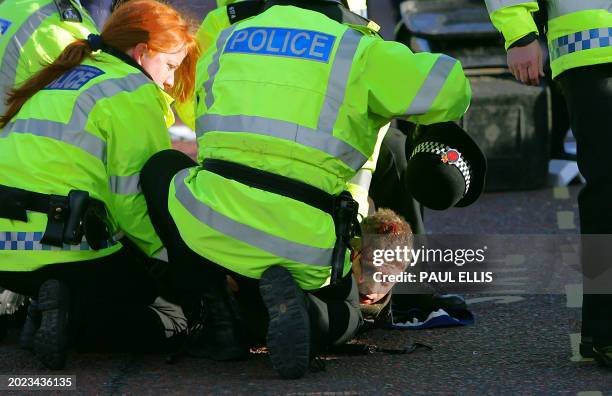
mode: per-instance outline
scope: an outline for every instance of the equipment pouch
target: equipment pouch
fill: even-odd
[[[336,202],[334,210],[334,220],[336,232],[336,241],[332,255],[332,261],[331,284],[336,284],[341,280],[344,267],[346,250],[350,247],[350,241],[353,236],[360,233],[359,223],[357,218],[358,212],[358,204],[348,192],[344,191],[336,198]]]
[[[110,228],[108,224],[107,213],[102,203],[92,201],[92,204],[88,207],[83,220],[83,226],[85,237],[88,243],[93,250],[99,250],[107,247],[107,242],[110,240],[111,236]]]
[[[78,190],[71,190],[68,196],[68,200],[70,211],[65,223],[63,235],[64,242],[68,244],[77,245],[81,243],[84,234],[83,221],[89,202],[89,192]]]
[[[67,198],[59,195],[50,195],[47,216],[47,225],[43,237],[39,243],[60,247],[63,246],[65,220],[70,214],[70,210]]]

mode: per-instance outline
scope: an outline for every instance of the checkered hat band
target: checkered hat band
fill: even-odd
[[[450,149],[459,152],[459,159],[453,162],[447,162],[448,165],[455,166],[463,175],[465,183],[464,197],[468,193],[471,177],[470,166],[458,150],[437,142],[425,141],[416,146],[412,153],[411,157],[418,153],[430,153],[442,157],[442,155],[448,153]]]

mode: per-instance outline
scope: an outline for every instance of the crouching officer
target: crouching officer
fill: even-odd
[[[45,63],[51,63],[59,55],[62,50],[76,38],[86,38],[88,34],[97,32],[93,21],[79,5],[70,1],[32,0],[0,2],[0,115],[5,112],[5,95],[12,88],[20,84],[42,68]],[[0,328],[2,325],[7,320],[0,320]],[[0,312],[0,317],[6,315]]]
[[[204,291],[210,321],[206,323],[216,340],[206,354],[211,357],[238,358],[244,351],[224,281],[229,273],[241,290],[258,290],[269,317],[267,341],[273,366],[283,378],[303,377],[317,348],[351,339],[361,322],[356,288],[351,273],[350,255],[346,242],[354,231],[357,204],[344,191],[347,182],[373,153],[379,129],[395,116],[426,124],[461,118],[469,104],[471,92],[459,61],[443,55],[414,54],[402,44],[384,41],[364,24],[342,24],[342,16],[347,10],[336,1],[266,1],[262,13],[222,31],[209,51],[200,60],[197,68],[196,129],[199,147],[199,166],[175,151],[156,154],[142,170],[142,184],[153,223],[170,255],[181,256],[174,268],[177,286],[187,295]],[[168,200],[154,197],[166,191]]]
[[[30,296],[37,296],[40,313],[33,342],[34,352],[46,367],[57,369],[65,364],[69,320],[74,320],[72,327],[79,336],[98,344],[102,340],[115,340],[123,345],[158,342],[157,336],[163,333],[160,315],[148,307],[158,295],[149,279],[141,256],[152,256],[163,247],[149,220],[145,201],[139,187],[139,173],[143,164],[152,154],[171,147],[166,127],[173,121],[169,95],[162,88],[172,90],[176,72],[177,96],[188,96],[193,88],[188,71],[195,67],[197,47],[188,25],[173,8],[153,0],[135,0],[122,5],[109,19],[101,35],[91,35],[70,44],[55,61],[8,95],[7,110],[0,119],[0,242],[0,286]],[[107,326],[117,320],[122,326]],[[116,240],[123,234],[125,243]]]
[[[581,234],[612,234],[612,167],[609,160],[609,148],[612,143],[612,111],[612,1],[583,0],[579,1],[550,0],[544,1],[530,1],[486,0],[491,19],[497,28],[503,33],[508,51],[508,66],[516,78],[526,84],[537,85],[542,76],[543,60],[541,49],[537,41],[537,29],[532,14],[540,9],[547,15],[546,31],[553,79],[559,82],[569,110],[571,128],[577,143],[577,164],[586,182],[578,197]],[[602,280],[600,275],[610,271],[612,264],[603,252],[608,252],[609,243],[598,244],[599,236],[583,236],[581,257],[584,276],[584,291],[580,353],[586,357],[594,357],[603,365],[612,368],[612,297],[609,280]],[[592,281],[602,283],[603,287],[592,285]]]

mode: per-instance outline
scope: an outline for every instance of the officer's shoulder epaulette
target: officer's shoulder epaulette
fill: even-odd
[[[72,22],[83,22],[83,19],[81,13],[77,7],[73,5],[70,0],[53,0],[58,10],[60,17],[61,21]]]
[[[264,0],[248,0],[240,2],[231,4],[227,6],[227,12],[228,18],[231,24],[234,24],[241,21],[259,14],[262,12],[264,5]]]
[[[364,17],[349,10],[344,7],[341,7],[342,11],[343,11],[342,16],[342,23],[356,26],[360,26],[365,27],[370,31],[374,33],[378,33],[380,29],[380,26],[371,20]]]
[[[370,22],[366,25],[359,25],[351,23],[345,23],[345,24],[358,31],[366,35],[371,36],[380,36],[380,26],[374,22],[372,21],[368,21]]]

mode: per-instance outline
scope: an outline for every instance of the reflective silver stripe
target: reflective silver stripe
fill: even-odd
[[[105,80],[88,88],[80,94],[75,103],[70,121],[66,124],[60,122],[36,119],[19,119],[9,123],[0,134],[0,138],[5,137],[12,133],[26,133],[51,138],[74,146],[83,149],[106,164],[106,142],[98,137],[85,131],[85,127],[90,113],[95,105],[99,100],[113,96],[122,92],[131,92],[148,83],[153,83],[143,73],[129,75],[121,78]]]
[[[19,28],[12,37],[9,38],[0,68],[0,96],[3,100],[0,100],[0,114],[4,114],[6,110],[4,100],[5,96],[9,89],[12,89],[15,83],[17,68],[23,47],[35,31],[42,23],[45,19],[57,12],[57,7],[52,0],[50,3],[33,13]],[[41,60],[34,60],[38,62]]]
[[[141,192],[140,183],[140,174],[136,174],[129,176],[111,176],[109,180],[110,184],[110,189],[114,194],[125,195],[137,194]]]
[[[490,14],[502,8],[508,7],[520,4],[523,4],[537,2],[536,0],[485,0],[486,5],[489,13]]]
[[[167,263],[169,262],[168,253],[167,249],[164,247],[161,248],[161,249],[156,252],[153,256],[153,258]]]
[[[351,184],[358,185],[366,189],[369,189],[372,179],[373,175],[371,170],[367,169],[360,169],[355,175],[349,182]]]
[[[106,144],[101,138],[83,131],[82,127],[65,124],[58,122],[34,119],[19,119],[8,124],[0,134],[0,138],[6,137],[12,133],[26,133],[49,138],[66,143],[79,148],[87,152],[100,160],[104,161],[106,154]]]
[[[612,0],[561,0],[557,1],[548,1],[548,16],[549,20],[572,13],[589,10],[600,10],[600,9],[612,11]]]
[[[214,114],[206,114],[198,119],[199,135],[212,131],[227,132],[244,132],[274,137],[295,142],[302,145],[320,150],[342,161],[354,170],[358,170],[367,160],[366,156],[345,142],[327,133],[285,121],[253,116],[238,115],[234,116],[225,116]]]
[[[445,55],[441,55],[436,61],[429,73],[426,79],[420,88],[417,94],[411,103],[405,114],[406,116],[415,115],[421,115],[428,112],[441,91],[452,70],[458,61],[455,59]]]
[[[175,177],[176,198],[194,217],[207,226],[223,234],[248,244],[282,258],[300,263],[318,266],[330,266],[333,248],[327,249],[304,245],[271,235],[231,219],[216,211],[194,197],[184,181],[185,177],[189,174],[189,168],[179,172]]]
[[[334,126],[338,117],[340,107],[344,101],[347,85],[354,57],[360,41],[363,36],[349,27],[342,37],[337,50],[331,70],[330,74],[325,99],[319,117],[317,129],[332,134]]]
[[[214,102],[213,86],[215,78],[217,74],[220,67],[220,57],[223,51],[226,42],[231,34],[236,28],[239,25],[235,25],[231,27],[222,31],[217,41],[216,46],[217,49],[214,55],[211,63],[208,68],[208,79],[205,83],[204,87],[206,93],[205,102],[207,109],[211,108]]]

